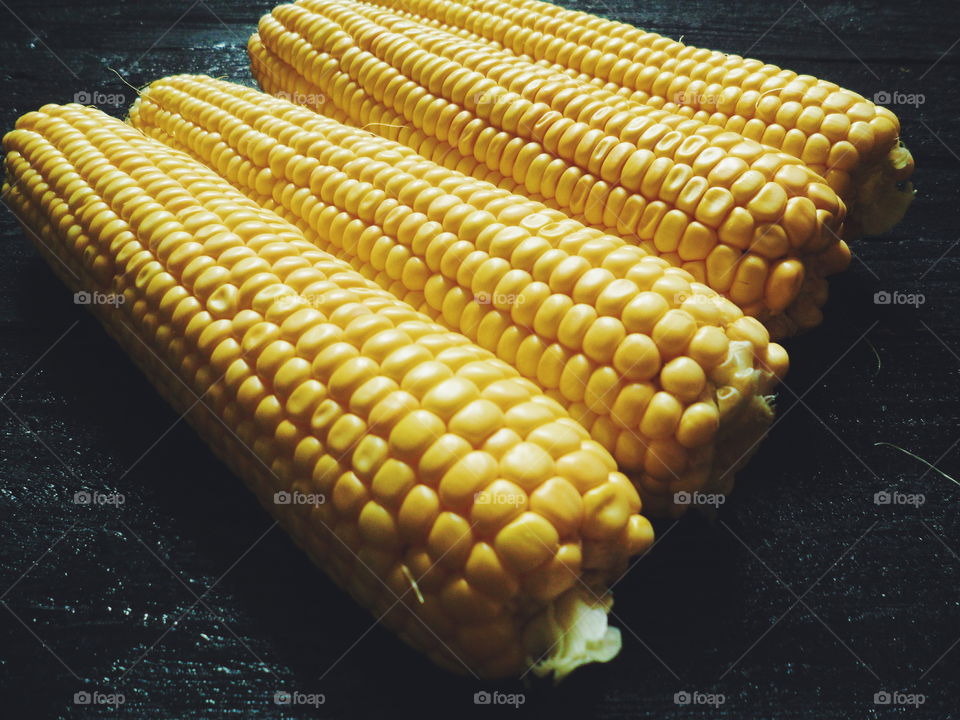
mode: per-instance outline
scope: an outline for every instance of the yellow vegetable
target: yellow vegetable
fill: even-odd
[[[747,314],[765,321],[777,337],[817,325],[826,295],[825,276],[847,267],[850,251],[839,236],[846,209],[836,193],[798,159],[731,132],[617,96],[608,91],[466,39],[411,22],[383,10],[350,1],[302,0],[296,5],[281,5],[263,19],[249,46],[255,74],[267,91],[288,93],[291,73],[326,103],[349,115],[351,122],[407,144],[429,158],[550,203],[575,218],[631,239],[734,300]]]
[[[409,303],[496,354],[566,408],[637,482],[647,512],[677,515],[689,506],[674,503],[675,492],[706,490],[726,492],[772,418],[767,395],[788,366],[785,351],[770,341],[765,327],[689,275],[617,237],[584,226],[556,210],[427,161],[408,148],[251,89],[201,76],[177,76],[156,81],[143,90],[129,121],[146,134],[192,154],[258,202],[286,217],[323,249],[350,261],[358,270]],[[494,402],[467,406],[451,418],[459,434],[486,433],[502,420]],[[501,477],[525,489],[524,469],[547,469],[547,457],[534,452],[517,459]],[[602,474],[600,465],[578,484],[585,488]],[[556,439],[573,449],[576,439],[567,432]],[[462,403],[452,394],[450,413]]]
[[[912,187],[897,187],[911,176],[914,162],[908,150],[899,142],[900,124],[895,114],[856,93],[808,75],[802,75],[756,60],[691,46],[624,24],[537,0],[479,0],[468,4],[447,0],[369,0],[393,12],[472,39],[496,43],[497,48],[607,90],[621,101],[628,99],[729,130],[800,158],[842,197],[851,210],[845,227],[845,237],[885,232],[902,218],[913,196]]]
[[[620,647],[619,632],[605,624],[611,601],[604,589],[653,538],[636,492],[608,455],[561,407],[503,362],[405,304],[306,240],[296,228],[248,199],[202,165],[90,107],[49,105],[23,116],[3,141],[6,171],[4,196],[54,271],[75,291],[113,293],[112,301],[89,306],[167,400],[190,422],[320,567],[400,637],[444,667],[488,677],[518,675],[533,663],[535,672],[561,677],[581,663],[610,660]]]

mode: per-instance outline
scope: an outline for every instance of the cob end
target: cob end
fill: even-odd
[[[852,214],[854,218],[853,232],[858,235],[874,236],[887,232],[902,219],[915,195],[913,185],[908,180],[913,171],[914,163],[911,153],[900,141],[889,152],[879,160],[864,167],[855,180],[857,193]]]
[[[736,419],[718,435],[718,453],[715,459],[712,474],[705,485],[705,491],[727,495],[732,491],[736,473],[745,466],[756,451],[762,438],[774,419],[773,395],[755,395],[739,409]]]
[[[773,395],[769,392],[779,379],[771,369],[752,367],[751,346],[744,342],[731,343],[731,353],[726,364],[727,384],[719,389],[718,396],[723,421],[717,436],[717,452],[711,469],[711,473],[704,486],[704,492],[727,495],[733,488],[735,474],[749,461],[774,418]]]
[[[557,598],[526,626],[524,640],[525,646],[532,651],[529,658],[532,672],[539,677],[553,677],[554,682],[558,683],[579,666],[594,662],[608,662],[618,654],[622,643],[620,630],[608,625],[608,616],[614,600],[609,592],[599,598],[583,585],[578,585]]]

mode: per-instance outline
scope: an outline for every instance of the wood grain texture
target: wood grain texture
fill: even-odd
[[[614,664],[581,670],[560,688],[499,686],[498,691],[527,693],[520,711],[473,705],[473,692],[488,686],[443,674],[400,644],[315,570],[185,424],[173,414],[48,270],[5,209],[0,219],[4,258],[0,279],[0,515],[3,519],[0,563],[0,704],[9,718],[380,717],[397,713],[605,718],[952,718],[960,700],[960,524],[956,511],[960,487],[885,443],[895,443],[960,478],[958,272],[960,149],[955,82],[960,62],[958,11],[955,2],[743,2],[590,0],[575,5],[692,43],[754,57],[829,79],[869,96],[881,90],[924,94],[923,105],[895,107],[916,160],[918,197],[904,221],[888,235],[856,244],[853,267],[833,282],[824,326],[787,344],[794,365],[777,399],[780,419],[715,521],[691,518],[660,529],[661,542],[616,588],[615,623],[624,630],[625,648]],[[146,3],[3,0],[1,126],[9,130],[18,115],[45,103],[71,101],[77,93],[125,96],[103,109],[120,116],[135,94],[112,70],[135,87],[172,72],[204,72],[252,84],[242,47],[269,2],[224,0]],[[287,709],[273,704],[276,689],[326,694],[322,708]],[[72,704],[75,691],[124,692],[126,703],[118,710]],[[923,693],[927,701],[918,710],[873,705],[877,690]],[[923,293],[927,301],[918,308],[874,305],[873,294],[881,289]],[[927,496],[920,508],[875,506],[873,493],[893,489]],[[124,494],[122,508],[74,505],[73,494],[84,489]],[[673,694],[683,690],[725,694],[720,708],[677,706]]]

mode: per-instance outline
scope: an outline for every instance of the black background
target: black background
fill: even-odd
[[[838,82],[869,97],[880,91],[923,94],[923,104],[894,106],[916,161],[917,198],[903,223],[883,237],[857,242],[851,269],[833,281],[824,326],[787,344],[794,365],[778,396],[779,419],[716,521],[693,518],[659,527],[660,542],[616,588],[615,624],[623,628],[624,650],[613,663],[580,670],[559,688],[486,683],[446,675],[398,642],[316,570],[156,393],[46,268],[6,210],[2,210],[0,290],[0,515],[3,519],[0,559],[0,715],[11,718],[96,717],[170,718],[433,715],[677,718],[956,718],[960,689],[960,527],[955,510],[960,488],[938,471],[960,478],[957,386],[960,369],[958,306],[960,170],[957,91],[960,27],[955,2],[709,2],[694,0],[611,1],[576,5],[698,45],[748,55]],[[202,72],[252,84],[243,45],[268,3],[219,0],[147,3],[2,1],[0,126],[9,130],[20,113],[87,92],[112,114],[124,114],[136,86],[174,72]],[[472,694],[480,689],[527,693],[523,709],[474,707]],[[272,702],[278,688],[326,695],[320,710],[279,708]],[[73,705],[73,693],[83,690],[124,693],[126,702],[118,711]],[[72,495],[84,489],[123,493],[122,508],[75,506]],[[920,709],[876,706],[872,697],[880,690],[925,694]],[[721,708],[675,705],[674,693],[683,690],[725,694]],[[872,497],[882,489],[926,495],[922,507],[876,505]],[[921,307],[874,305],[877,290],[924,294]],[[937,465],[935,469],[881,442],[895,444]]]

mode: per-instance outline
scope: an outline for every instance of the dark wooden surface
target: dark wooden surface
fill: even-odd
[[[960,689],[960,527],[956,511],[960,488],[938,471],[960,478],[957,388],[960,371],[958,308],[960,170],[957,89],[960,25],[954,2],[714,2],[682,0],[610,1],[578,6],[700,45],[752,56],[836,81],[869,96],[880,91],[924,94],[924,104],[895,107],[916,160],[918,196],[905,221],[888,235],[856,244],[853,267],[833,281],[825,325],[788,343],[794,366],[778,397],[779,420],[715,522],[693,518],[660,528],[660,543],[616,589],[616,623],[624,629],[624,650],[613,664],[582,669],[558,689],[491,684],[447,676],[401,645],[311,566],[230,474],[168,408],[52,275],[4,210],[0,219],[3,259],[0,275],[0,515],[3,519],[0,566],[0,716],[15,718],[381,717],[393,714],[634,718],[956,718]],[[251,84],[243,43],[269,3],[220,0],[147,3],[2,1],[0,126],[7,130],[21,113],[86,92],[118,116],[133,99],[134,87],[171,72],[206,72]],[[473,692],[483,688],[527,693],[521,710],[474,706]],[[288,710],[272,703],[276,689],[325,694],[323,707]],[[77,506],[73,494],[84,489],[124,494],[121,508]],[[73,704],[75,691],[125,694],[118,710]],[[924,694],[920,708],[874,705],[874,694],[881,690]],[[923,293],[920,308],[874,305],[877,290]],[[925,494],[923,506],[877,506],[873,494],[885,490]],[[675,692],[723,693],[721,708],[675,705]],[[895,444],[936,465],[935,469],[881,442]]]

